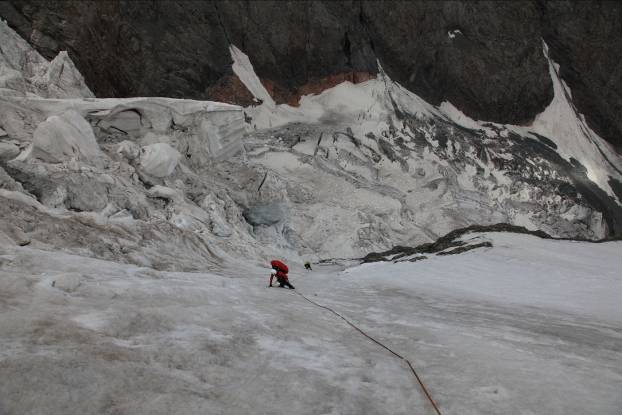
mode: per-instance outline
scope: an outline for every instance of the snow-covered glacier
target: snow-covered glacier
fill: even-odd
[[[298,106],[276,105],[243,50],[231,45],[232,70],[255,98],[255,104],[245,108],[224,103],[156,97],[95,98],[65,52],[49,62],[0,21],[0,371],[0,414],[84,413],[383,414],[433,413],[407,366],[334,315],[299,296],[298,292],[335,311],[414,362],[444,414],[618,414],[622,404],[620,285],[620,242],[602,240],[622,233],[622,163],[618,154],[589,128],[572,103],[572,94],[559,75],[559,67],[548,59],[555,95],[549,106],[528,125],[503,125],[469,118],[447,101],[435,107],[393,81],[380,69],[378,77],[356,84],[344,82],[315,95],[302,96]],[[460,254],[445,251],[401,261],[358,265],[357,257],[398,246],[426,244],[459,227],[505,223],[585,242],[543,239],[527,234],[468,232],[456,244],[479,248]],[[289,262],[297,292],[267,288],[267,263],[276,256]],[[302,271],[302,260],[313,261],[314,271]]]
[[[381,71],[378,77],[355,85],[346,81],[317,95],[303,96],[298,107],[277,105],[254,72],[251,61],[241,50],[232,45],[233,71],[256,98],[256,105],[244,108],[222,103],[162,98],[95,99],[66,54],[61,77],[48,76],[53,67],[2,22],[4,72],[22,80],[16,84],[5,81],[0,107],[2,194],[16,206],[26,203],[33,211],[7,221],[4,227],[17,227],[39,243],[63,250],[75,246],[98,257],[187,269],[214,263],[242,253],[259,261],[271,252],[285,257],[318,259],[360,257],[371,251],[430,241],[456,228],[474,224],[511,223],[545,231],[555,236],[599,239],[621,232],[622,216],[619,194],[621,179],[619,157],[588,128],[572,106],[571,95],[550,62],[556,97],[531,126],[512,126],[470,120],[447,102],[436,108],[394,82]],[[58,238],[43,225],[33,230],[34,214],[39,222],[78,220],[86,229]],[[166,257],[180,248],[175,241],[169,248],[167,232],[194,242],[187,260],[154,261],[152,255]],[[133,236],[154,228],[153,255],[145,252],[146,247],[116,236],[115,227],[123,227],[123,232]],[[79,241],[92,225],[110,235],[104,245]]]
[[[245,109],[246,118],[252,129],[245,143],[249,159],[264,166],[286,184],[282,202],[291,213],[282,225],[283,245],[292,245],[291,236],[303,241],[305,251],[311,253],[331,252],[335,256],[350,257],[391,244],[413,244],[432,239],[457,228],[476,223],[485,224],[505,222],[543,230],[555,236],[597,239],[619,233],[621,224],[620,186],[622,162],[613,149],[590,129],[572,105],[568,89],[559,78],[552,60],[550,64],[556,94],[549,107],[528,126],[504,125],[470,119],[448,102],[435,107],[393,82],[381,70],[378,78],[357,84],[345,82],[316,95],[302,97],[299,107],[274,104],[253,71],[251,63],[238,48],[232,48],[234,71],[262,104]],[[266,241],[278,238],[273,229],[262,228]]]

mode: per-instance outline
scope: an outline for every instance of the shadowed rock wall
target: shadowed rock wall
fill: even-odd
[[[562,75],[572,89],[578,110],[585,115],[591,127],[620,150],[622,145],[622,8],[615,2],[483,1],[479,2],[439,1],[315,1],[301,2],[263,1],[175,1],[157,2],[112,0],[87,2],[61,1],[0,1],[0,15],[47,58],[67,49],[92,90],[99,96],[164,96],[218,100],[248,105],[253,99],[230,70],[229,43],[234,44],[248,55],[258,74],[277,102],[295,104],[301,94],[320,91],[342,80],[362,81],[377,73],[377,59],[391,77],[433,104],[448,100],[473,118],[520,124],[527,123],[549,103],[553,94],[546,61],[542,54],[542,38],[550,45],[552,57],[561,65]]]

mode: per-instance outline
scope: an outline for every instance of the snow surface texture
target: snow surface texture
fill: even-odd
[[[313,306],[292,291],[267,287],[269,270],[231,262],[221,276],[211,273],[175,273],[0,243],[0,414],[172,414],[391,414],[433,413],[407,366],[325,310]],[[622,292],[620,242],[597,244],[544,240],[532,236],[509,234],[469,234],[463,238],[490,241],[493,247],[453,256],[431,256],[425,261],[413,263],[375,263],[344,270],[338,266],[313,265],[312,273],[295,266],[290,277],[299,292],[339,312],[366,331],[412,361],[445,415],[547,414],[552,415],[585,414],[619,415],[622,404],[622,309],[618,306]]]

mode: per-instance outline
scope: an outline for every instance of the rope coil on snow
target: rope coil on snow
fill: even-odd
[[[410,361],[387,346],[369,335],[338,312],[327,306],[322,305],[308,298],[300,292],[295,292],[307,301],[316,306],[324,309],[332,313],[340,318],[357,331],[367,338],[392,354],[397,358],[406,362],[427,398],[433,407],[437,415],[442,415],[437,405],[433,399],[427,388]]]

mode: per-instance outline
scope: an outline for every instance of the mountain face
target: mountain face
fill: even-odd
[[[125,42],[113,42],[118,48],[114,61],[105,48],[80,43],[97,33],[98,24],[59,19],[60,13],[74,13],[83,3],[41,3],[39,8],[4,3],[3,8],[41,15],[41,27],[76,37],[74,46],[100,60],[95,74],[107,82],[88,81],[64,50],[49,61],[5,23],[0,21],[0,193],[0,237],[2,241],[169,270],[218,269],[231,258],[245,258],[262,262],[269,256],[299,259],[357,258],[398,245],[418,245],[465,226],[507,223],[559,237],[599,239],[622,234],[622,157],[590,125],[575,103],[576,94],[564,77],[564,66],[555,60],[552,47],[543,39],[518,63],[542,66],[546,76],[514,77],[510,88],[502,87],[493,67],[486,86],[460,67],[466,63],[470,71],[492,56],[461,52],[465,58],[457,60],[440,45],[433,54],[452,75],[431,70],[412,77],[400,72],[402,52],[394,58],[379,56],[394,48],[405,48],[408,41],[383,45],[371,23],[361,16],[382,3],[359,4],[353,26],[365,24],[365,35],[352,30],[338,51],[323,55],[310,39],[305,50],[321,57],[314,60],[290,53],[299,40],[292,37],[304,20],[285,19],[292,28],[268,38],[270,45],[263,47],[250,19],[240,39],[221,21],[224,49],[217,61],[195,48],[203,40],[194,24],[143,28],[148,36],[160,36],[158,44],[144,49],[137,40],[135,52],[124,52]],[[477,120],[460,110],[462,95],[471,97],[473,105],[488,106],[473,93],[498,93],[496,110],[524,119],[502,103],[509,93],[529,94],[530,87],[517,88],[521,81],[545,85],[532,90],[547,97],[528,111],[517,97],[512,105],[531,114],[529,124],[496,121],[496,115]],[[185,76],[194,71],[202,58],[223,68],[196,78],[206,96],[242,104],[160,97],[95,98],[92,89],[130,84],[127,94],[154,93],[185,96],[183,88],[193,89],[165,66],[183,64]],[[163,3],[142,9],[157,26],[195,6],[192,19],[200,19],[203,7],[217,8],[220,18],[237,3]],[[96,3],[80,19],[119,17],[136,4]],[[429,89],[437,98],[414,92],[420,76],[441,77],[451,100],[437,88]],[[303,6],[331,10],[332,17],[345,10],[346,3],[295,3],[279,3],[289,14]],[[468,26],[453,26],[443,33],[443,41],[458,48]],[[32,43],[49,45],[49,54],[62,44],[40,31],[26,38]],[[397,8],[422,7],[427,17],[437,3],[390,3]],[[460,3],[442,13],[473,13],[473,7]],[[529,48],[530,37],[523,33],[515,41]],[[336,25],[316,26],[319,33],[329,33]],[[520,48],[506,45],[505,59]],[[197,42],[176,37],[193,32]],[[267,14],[275,4],[256,9]],[[377,29],[385,38],[394,28],[383,30]],[[164,5],[170,9],[166,16],[158,11]],[[338,55],[349,59],[336,65]],[[154,54],[141,62],[141,53]],[[262,3],[248,3],[250,11]],[[520,65],[507,70],[521,72]]]
[[[573,92],[573,104],[585,117],[590,128],[620,151],[622,144],[622,81],[619,57],[622,53],[622,8],[616,1],[580,2],[514,1],[510,2],[320,1],[309,2],[191,1],[176,2],[114,1],[83,2],[1,1],[0,16],[49,60],[66,49],[95,95],[102,97],[160,96],[214,100],[247,105],[253,100],[231,69],[230,44],[236,45],[248,55],[256,72],[276,102],[297,105],[302,94],[318,93],[343,81],[362,82],[378,75],[378,60],[390,78],[435,106],[447,100],[473,119],[524,125],[531,123],[554,97],[546,59],[541,52],[543,39],[549,47],[551,58],[561,65],[561,76]]]
[[[227,104],[163,98],[94,99],[68,58],[61,60],[64,69],[52,71],[59,57],[48,63],[6,26],[2,26],[4,74],[0,119],[4,152],[0,162],[5,214],[2,229],[21,240],[26,237],[55,249],[86,250],[90,255],[162,268],[189,269],[215,265],[232,253],[246,257],[265,256],[265,249],[319,257],[354,257],[400,244],[425,243],[453,229],[471,224],[514,223],[560,236],[597,239],[622,232],[622,214],[615,185],[620,182],[620,159],[577,117],[552,61],[547,60],[555,97],[529,128],[471,120],[447,102],[435,107],[393,81],[379,66],[378,77],[356,84],[346,81],[317,95],[304,96],[298,107],[277,104],[259,79],[247,54],[231,46],[232,71],[258,104],[243,108]],[[52,230],[60,225],[68,230],[60,234]]]

